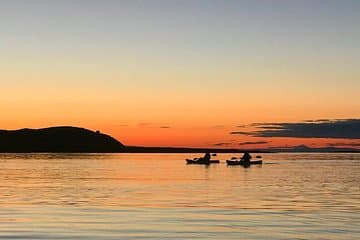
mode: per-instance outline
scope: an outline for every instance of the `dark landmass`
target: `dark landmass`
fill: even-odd
[[[304,145],[282,148],[252,149],[238,149],[216,148],[190,148],[168,147],[154,147],[132,146],[126,146],[114,138],[108,135],[99,132],[77,127],[64,126],[62,127],[54,127],[39,129],[0,130],[0,152],[7,153],[53,152],[74,153],[202,153],[206,152],[215,153],[242,153],[246,151],[253,153],[297,152],[360,152],[360,149],[350,148],[327,147],[321,148],[311,148]]]
[[[63,126],[65,127],[54,127],[39,129],[4,130],[0,130],[0,152],[14,152],[18,153],[31,152],[82,152],[86,153],[95,152],[122,152],[124,145],[110,136],[97,132],[92,131],[82,128]]]
[[[271,152],[266,150],[252,149],[230,149],[220,148],[222,149],[216,148],[190,148],[168,147],[152,147],[130,146],[125,146],[124,152],[131,153],[203,153],[207,152],[212,153],[242,153],[246,152],[259,153],[264,153]]]

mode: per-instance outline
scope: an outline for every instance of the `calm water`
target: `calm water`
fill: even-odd
[[[0,154],[0,239],[7,239],[347,239],[360,239],[360,154],[262,154],[265,164],[261,166],[253,166],[246,169],[240,166],[227,167],[225,163],[208,166],[184,165],[184,158],[197,156],[190,154],[15,154]],[[218,156],[222,161],[232,155],[223,154]]]

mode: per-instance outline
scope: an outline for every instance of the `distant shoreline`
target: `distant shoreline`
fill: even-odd
[[[315,150],[311,151],[296,151],[292,149],[284,151],[268,151],[265,149],[248,149],[250,150],[242,149],[224,149],[202,148],[188,148],[166,147],[147,147],[129,146],[125,146],[121,151],[0,151],[1,154],[17,154],[15,153],[22,154],[51,153],[57,154],[55,153],[82,154],[93,154],[102,153],[106,154],[117,153],[160,153],[158,154],[165,153],[163,154],[170,153],[203,153],[207,152],[212,153],[242,153],[246,152],[253,153],[293,153],[295,154],[308,153],[360,153],[360,150],[356,150],[356,149],[348,151],[344,151],[340,150],[336,151]]]
[[[202,153],[206,152],[215,153],[242,153],[246,152],[257,153],[271,153],[270,151],[253,149],[229,149],[207,148],[190,148],[168,147],[153,147],[133,146],[125,146],[124,151],[122,152],[129,153]]]
[[[229,149],[207,148],[188,148],[166,147],[149,147],[129,146],[125,146],[123,153],[203,153],[207,152],[212,153],[242,153],[246,152],[255,153],[360,153],[360,150],[353,149],[347,150],[338,149],[328,150],[324,148],[320,148],[308,149],[305,151],[296,151],[296,149],[281,149],[275,150],[269,149]]]

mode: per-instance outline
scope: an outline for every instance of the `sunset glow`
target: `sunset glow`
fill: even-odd
[[[359,119],[360,61],[359,44],[360,40],[359,15],[355,7],[360,5],[357,1],[323,3],[319,11],[312,10],[319,6],[319,1],[308,1],[272,3],[252,1],[106,1],[102,2],[96,1],[8,1],[1,4],[0,78],[1,84],[0,107],[0,129],[39,128],[53,126],[77,126],[101,131],[113,136],[126,145],[243,148],[289,147],[303,144],[313,147],[335,146],[360,148],[360,139],[259,137],[229,134],[242,125],[248,126],[254,123],[300,123],[307,120],[330,119]]]

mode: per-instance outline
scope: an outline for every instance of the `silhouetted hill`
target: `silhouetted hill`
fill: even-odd
[[[39,129],[4,130],[0,130],[0,152],[121,152],[124,148],[123,144],[110,136],[82,128],[63,126],[65,127],[54,127]]]

